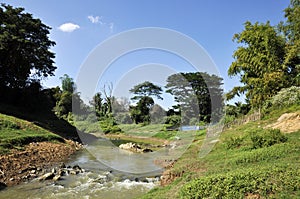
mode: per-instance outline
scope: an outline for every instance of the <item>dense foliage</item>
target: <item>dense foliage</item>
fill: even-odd
[[[263,111],[267,113],[268,111],[269,113],[270,109],[278,108],[282,108],[287,107],[294,105],[299,105],[300,103],[300,87],[292,86],[293,87],[285,88],[284,88],[281,90],[274,96],[264,103],[263,107]]]
[[[41,20],[33,18],[31,14],[25,13],[23,8],[13,8],[12,6],[1,4],[0,9],[0,89],[4,87],[15,88],[23,88],[29,85],[33,82],[38,82],[41,78],[54,75],[56,67],[53,65],[54,53],[50,51],[50,48],[55,45],[55,42],[49,40],[48,36],[50,28],[41,22]]]
[[[178,104],[183,119],[182,123],[189,124],[192,118],[197,118],[199,121],[210,122],[212,119],[216,121],[219,119],[218,115],[211,115],[214,114],[218,114],[222,111],[223,91],[221,87],[223,83],[221,78],[215,75],[210,75],[206,73],[200,72],[196,72],[194,73],[179,73],[171,75],[167,79],[166,91],[174,96],[175,100]]]
[[[299,30],[300,24],[299,20],[300,16],[300,5],[299,0],[293,0],[290,5],[285,11],[286,22],[282,22],[277,26],[271,26],[270,22],[264,23],[252,23],[248,21],[245,24],[245,29],[240,33],[234,35],[233,39],[240,45],[233,55],[235,59],[227,71],[230,76],[240,76],[240,81],[243,85],[234,87],[227,95],[227,98],[230,99],[237,95],[245,94],[252,107],[257,108],[261,106],[266,100],[273,96],[283,88],[289,87],[293,85],[299,85],[300,49],[300,34]]]
[[[151,122],[151,120],[150,111],[154,104],[154,99],[150,96],[153,96],[161,100],[164,99],[160,96],[162,93],[162,88],[148,81],[146,81],[142,83],[134,86],[130,91],[131,93],[135,95],[130,99],[134,100],[138,100],[136,106],[130,106],[130,112],[132,120],[137,124],[140,123],[144,123],[146,124]]]

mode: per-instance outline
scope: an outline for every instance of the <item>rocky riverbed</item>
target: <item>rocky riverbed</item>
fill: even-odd
[[[57,181],[59,178],[56,172],[49,172],[49,169],[54,166],[60,164],[76,151],[83,147],[82,145],[76,142],[66,140],[65,143],[39,142],[31,143],[25,147],[21,150],[12,150],[9,154],[1,155],[0,158],[0,185],[5,186],[10,186],[18,184],[36,178],[40,178],[48,173],[48,178],[52,176],[57,178]],[[71,172],[78,172],[77,170]],[[49,173],[52,173],[51,176]]]

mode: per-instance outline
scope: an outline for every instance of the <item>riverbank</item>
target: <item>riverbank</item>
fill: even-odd
[[[218,139],[212,151],[204,157],[199,157],[205,135],[197,135],[188,150],[168,169],[163,173],[161,180],[161,186],[151,190],[141,198],[145,199],[166,198],[191,198],[198,196],[201,198],[214,198],[218,197],[231,198],[300,198],[300,183],[299,179],[300,169],[299,165],[300,133],[300,128],[297,127],[299,123],[299,116],[295,117],[299,111],[299,105],[288,109],[275,110],[260,120],[247,123],[239,126],[235,126],[223,132]],[[278,128],[278,122],[290,125],[295,124],[293,132],[285,131],[271,130],[275,127]],[[257,141],[265,142],[265,144],[257,145]],[[283,115],[286,120],[282,121]],[[297,119],[298,123],[293,121]]]
[[[81,148],[81,144],[69,140],[65,140],[65,143],[53,142],[33,142],[25,146],[22,150],[18,150],[14,149],[8,153],[0,156],[0,183],[10,186],[16,185],[38,177],[44,174],[47,169],[66,160],[67,158]]]

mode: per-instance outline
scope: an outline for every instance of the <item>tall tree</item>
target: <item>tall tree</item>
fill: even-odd
[[[150,114],[150,110],[154,104],[154,99],[148,96],[143,96],[138,102],[136,106],[130,106],[130,111],[132,119],[136,124],[141,123],[150,123],[151,119]]]
[[[60,78],[62,85],[62,91],[65,92],[74,93],[74,92],[76,88],[74,80],[66,74],[65,73],[63,77],[60,77]]]
[[[32,82],[36,82],[42,78],[54,75],[55,68],[53,60],[55,56],[53,52],[50,51],[50,48],[55,45],[55,42],[51,41],[48,36],[50,28],[41,22],[41,20],[33,18],[31,14],[24,12],[24,8],[14,8],[11,6],[5,4],[1,4],[0,9],[0,87],[23,88]]]
[[[201,121],[210,122],[212,112],[216,112],[218,108],[221,109],[222,103],[222,98],[223,92],[221,87],[222,85],[222,78],[215,75],[210,75],[206,73],[200,72],[196,72],[194,73],[180,73],[174,74],[168,77],[166,86],[167,92],[173,95],[180,108],[183,120],[182,122],[188,124],[190,119],[195,118]]]
[[[142,83],[135,86],[129,91],[134,94],[136,95],[130,99],[134,100],[138,100],[137,105],[135,106],[130,106],[130,110],[131,116],[135,123],[140,123],[144,122],[145,123],[149,123],[150,121],[150,110],[153,105],[154,105],[154,101],[152,97],[150,96],[154,96],[157,98],[162,100],[163,99],[160,95],[162,94],[162,88],[148,81],[146,81]]]
[[[230,99],[237,95],[245,93],[252,107],[260,107],[263,102],[276,94],[280,89],[294,85],[300,85],[300,0],[291,0],[289,7],[284,10],[286,21],[281,23],[275,27],[272,27],[269,22],[262,24],[257,23],[253,24],[249,22],[245,22],[245,29],[240,33],[234,35],[234,40],[241,45],[234,53],[235,60],[231,65],[228,71],[229,76],[240,76],[240,82],[244,85],[235,87],[227,94],[227,98]]]
[[[97,93],[93,96],[92,102],[91,100],[90,103],[93,107],[95,109],[95,113],[98,118],[102,117],[104,116],[103,107],[104,109],[103,104],[103,100],[101,96],[101,93],[99,92]]]
[[[277,93],[281,88],[286,87],[289,83],[287,79],[289,72],[288,68],[284,67],[284,61],[285,53],[284,49],[285,45],[285,41],[283,37],[279,35],[275,28],[268,23],[257,23],[253,24],[248,21],[245,24],[245,29],[240,33],[234,35],[233,39],[240,45],[233,55],[235,60],[228,69],[228,76],[240,76],[240,82],[244,85],[235,87],[227,94],[227,98],[230,99],[237,95],[245,93],[247,98],[253,107],[258,107],[267,99]]]
[[[130,99],[134,100],[138,100],[146,96],[153,96],[157,97],[157,98],[162,100],[163,99],[160,95],[162,94],[162,88],[148,81],[146,81],[142,83],[135,86],[131,89],[130,90],[131,94],[132,93],[136,95]]]
[[[285,13],[286,21],[285,23],[281,22],[280,26],[283,31],[286,38],[286,54],[284,63],[285,67],[289,69],[290,71],[290,77],[293,81],[293,85],[300,85],[300,0],[291,0],[289,7],[285,9]]]

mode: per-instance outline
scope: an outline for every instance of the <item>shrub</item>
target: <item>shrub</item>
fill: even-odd
[[[225,145],[227,149],[232,149],[237,148],[241,146],[244,139],[245,138],[239,137],[230,137],[229,139],[225,141]]]
[[[255,149],[264,147],[268,147],[274,145],[274,144],[283,143],[287,141],[287,137],[283,134],[281,132],[279,129],[273,129],[269,130],[264,130],[259,132],[259,131],[254,132],[250,133],[250,137],[252,142],[252,148]]]
[[[178,129],[181,124],[181,116],[177,115],[170,115],[172,116],[168,116],[165,118],[165,122],[166,121],[164,126],[166,130],[174,130]]]
[[[122,132],[121,131],[121,130],[117,125],[117,123],[116,123],[114,118],[112,117],[108,117],[110,118],[106,118],[100,121],[100,125],[101,129],[105,134],[110,133]]]
[[[295,104],[300,104],[300,87],[292,86],[293,87],[285,88],[281,89],[278,93],[269,100],[265,102],[265,103],[263,106],[263,110],[265,111],[269,109],[283,107],[288,107]]]

